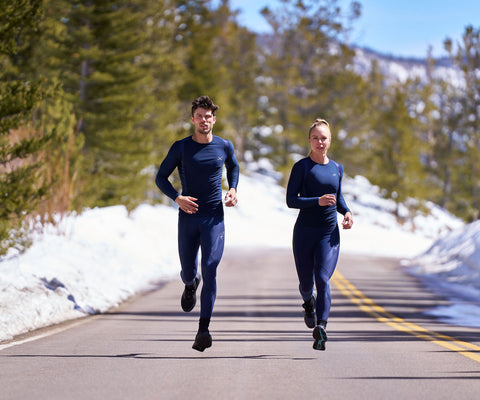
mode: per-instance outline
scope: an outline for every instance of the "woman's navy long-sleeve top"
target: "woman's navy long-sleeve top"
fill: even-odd
[[[327,164],[317,164],[309,156],[297,162],[292,169],[287,188],[286,199],[288,208],[296,208],[300,209],[297,220],[300,223],[305,226],[335,226],[337,223],[337,211],[343,215],[350,211],[344,199],[341,188],[343,175],[343,166],[330,159]],[[318,204],[319,198],[326,194],[334,194],[336,197],[336,204],[331,206],[321,206]]]
[[[229,188],[237,188],[239,176],[239,167],[232,143],[228,140],[213,135],[212,141],[208,143],[198,143],[190,136],[175,142],[171,147],[166,157],[163,161],[156,176],[156,183],[160,190],[174,201],[179,194],[168,179],[175,169],[178,168],[182,186],[182,195],[197,198],[198,210],[195,216],[208,216],[223,215],[222,196],[222,177],[223,167],[225,163]]]

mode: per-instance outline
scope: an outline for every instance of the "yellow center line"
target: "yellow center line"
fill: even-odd
[[[413,323],[409,322],[390,313],[382,307],[376,304],[353,285],[336,269],[332,281],[335,286],[342,294],[348,298],[362,310],[372,316],[378,321],[386,324],[397,330],[408,333],[422,339],[456,352],[462,355],[480,363],[480,347],[471,343],[458,340],[449,336],[431,331]]]

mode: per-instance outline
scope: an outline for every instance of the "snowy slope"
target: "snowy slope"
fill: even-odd
[[[79,215],[66,218],[59,229],[51,227],[36,238],[32,247],[23,254],[11,253],[0,260],[0,341],[9,339],[18,334],[66,320],[105,311],[162,279],[178,279],[179,267],[176,238],[177,211],[174,207],[142,205],[129,215],[123,206],[88,210]],[[346,200],[354,214],[355,223],[353,229],[342,232],[342,251],[346,252],[397,257],[410,259],[432,249],[412,263],[412,270],[424,275],[437,274],[442,265],[450,271],[445,285],[452,275],[459,281],[467,281],[480,273],[480,244],[478,240],[480,228],[478,224],[465,227],[461,221],[431,203],[431,216],[417,215],[401,225],[393,216],[394,203],[381,198],[379,189],[361,177],[351,178],[345,177],[343,190]],[[263,246],[290,248],[292,231],[297,211],[286,208],[284,190],[271,178],[256,174],[250,176],[242,175],[240,179],[238,207],[226,209],[226,246],[239,247]],[[480,313],[467,314],[460,323],[480,326]],[[443,315],[449,315],[449,310],[443,310]],[[468,260],[468,268],[463,267]]]

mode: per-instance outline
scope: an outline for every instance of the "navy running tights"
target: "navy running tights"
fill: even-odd
[[[331,227],[312,227],[304,226],[297,222],[294,227],[293,240],[293,249],[297,272],[299,280],[299,291],[304,301],[308,301],[312,296],[315,284],[317,292],[316,309],[317,322],[321,320],[327,321],[329,316],[331,304],[331,298],[329,282],[334,272],[338,259],[340,238],[338,225]]]
[[[203,217],[199,217],[180,213],[178,223],[178,244],[181,267],[181,278],[185,285],[193,284],[198,270],[198,261],[197,263],[199,249],[201,249],[201,272],[203,282],[200,299],[200,318],[211,318],[216,297],[217,290],[216,281],[216,271],[222,257],[224,248],[224,237],[225,233],[223,216]]]

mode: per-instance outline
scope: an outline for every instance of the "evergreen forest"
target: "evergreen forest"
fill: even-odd
[[[362,175],[381,188],[385,197],[403,203],[409,198],[412,208],[420,209],[425,201],[432,201],[468,222],[479,218],[480,177],[480,29],[467,25],[458,44],[446,38],[444,45],[452,64],[460,73],[462,84],[454,84],[433,74],[437,62],[426,53],[427,78],[392,82],[374,62],[368,72],[361,74],[354,68],[355,48],[349,45],[349,33],[363,10],[359,0],[342,9],[336,0],[280,0],[275,9],[263,8],[262,15],[271,27],[270,34],[257,34],[240,25],[230,0],[0,0],[0,256],[12,248],[28,248],[31,229],[85,208],[124,204],[130,211],[142,203],[166,202],[153,182],[157,167],[174,141],[191,134],[190,109],[192,99],[207,94],[220,106],[214,133],[233,141],[240,163],[267,157],[286,180],[296,154],[308,154],[307,131],[316,117],[327,118],[333,131],[332,157],[343,164],[348,176]]]

